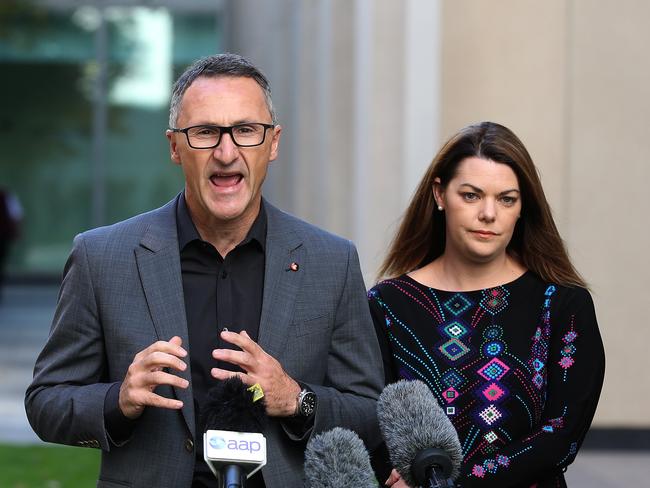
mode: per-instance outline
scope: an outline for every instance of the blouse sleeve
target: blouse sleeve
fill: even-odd
[[[592,298],[586,290],[578,288],[568,290],[565,301],[551,308],[551,328],[547,364],[539,369],[543,372],[544,367],[547,375],[546,400],[539,414],[529,412],[530,434],[523,438],[514,439],[488,458],[473,458],[462,466],[459,484],[462,488],[527,486],[561,472],[574,460],[593,419],[603,383],[605,364],[604,350],[597,323]]]
[[[376,287],[371,289],[368,293],[369,306],[382,356],[385,378],[385,384],[389,384],[398,380],[398,373],[394,365],[390,345],[390,341],[386,324],[386,319],[384,311],[383,302],[379,291]]]

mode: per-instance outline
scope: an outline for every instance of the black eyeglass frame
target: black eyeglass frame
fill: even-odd
[[[167,128],[172,132],[185,134],[189,146],[194,149],[214,149],[219,145],[224,134],[229,134],[233,143],[239,147],[256,147],[263,144],[265,141],[267,130],[275,128],[276,124],[270,124],[258,122],[251,122],[249,123],[244,123],[231,126],[220,126],[208,124],[201,124],[180,129],[181,128]],[[188,132],[193,129],[198,127],[205,127],[219,130],[219,137],[215,145],[204,147],[194,147],[190,141]],[[248,125],[260,125],[264,127],[264,130],[261,142],[254,144],[239,144],[236,140],[232,132],[234,128],[246,126]]]

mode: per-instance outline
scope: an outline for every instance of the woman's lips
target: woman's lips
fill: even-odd
[[[485,239],[497,236],[497,235],[499,235],[494,232],[486,230],[473,230],[472,233],[480,237]]]

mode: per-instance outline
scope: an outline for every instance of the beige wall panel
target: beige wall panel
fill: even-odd
[[[360,113],[361,118],[367,118],[370,139],[357,141],[361,144],[366,144],[368,159],[365,163],[365,171],[360,174],[358,184],[363,185],[366,203],[365,211],[359,214],[357,228],[353,229],[353,238],[358,242],[364,265],[365,277],[369,287],[374,281],[374,275],[384,255],[390,236],[391,224],[397,220],[401,211],[401,183],[405,175],[401,171],[403,152],[403,133],[400,125],[403,120],[404,88],[403,69],[405,41],[404,33],[405,13],[402,3],[389,0],[374,1],[374,19],[372,29],[372,69],[370,73],[370,113]]]
[[[329,97],[328,101],[329,123],[324,132],[328,147],[328,159],[325,163],[331,168],[330,176],[332,181],[328,189],[327,219],[322,224],[327,228],[347,236],[352,236],[352,224],[351,213],[348,206],[354,187],[350,175],[353,174],[354,162],[351,149],[355,139],[353,121],[349,110],[353,105],[354,92],[351,88],[354,84],[354,67],[355,61],[350,51],[354,41],[354,17],[349,0],[334,0],[332,4],[331,23],[331,59],[329,73]]]
[[[563,219],[560,211],[563,207],[565,143],[564,116],[565,96],[566,4],[564,0],[539,1],[535,0],[496,0],[492,1],[457,0],[442,2],[443,57],[442,64],[442,135],[445,139],[462,127],[477,121],[490,120],[504,124],[513,130],[526,145],[542,174],[546,192],[561,228]]]
[[[571,15],[573,28],[570,119],[572,139],[570,154],[569,230],[567,237],[575,261],[593,287],[594,297],[607,354],[606,380],[597,420],[599,424],[650,427],[650,383],[647,366],[650,340],[650,300],[646,299],[650,288],[650,239],[648,185],[650,178],[650,65],[647,49],[650,44],[650,3],[640,0],[593,2],[577,1]]]
[[[578,268],[591,285],[607,353],[606,383],[594,424],[600,426],[650,427],[647,404],[650,399],[650,383],[644,375],[650,332],[646,324],[650,311],[650,301],[643,298],[650,286],[650,237],[646,183],[650,178],[650,122],[650,65],[646,51],[650,41],[647,21],[650,17],[650,3],[638,0],[592,2],[587,0],[542,2],[510,0],[443,2],[442,134],[446,137],[465,124],[486,119],[500,121],[512,128],[525,142],[541,172],[543,182],[561,231]]]

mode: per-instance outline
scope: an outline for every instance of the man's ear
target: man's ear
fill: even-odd
[[[279,150],[279,145],[281,136],[282,128],[279,124],[273,128],[273,133],[271,141],[270,161],[273,161],[277,158]]]
[[[178,134],[169,130],[166,130],[165,134],[169,142],[170,150],[170,157],[173,162],[179,165],[181,164],[180,155],[178,154],[177,147],[176,137]]]

